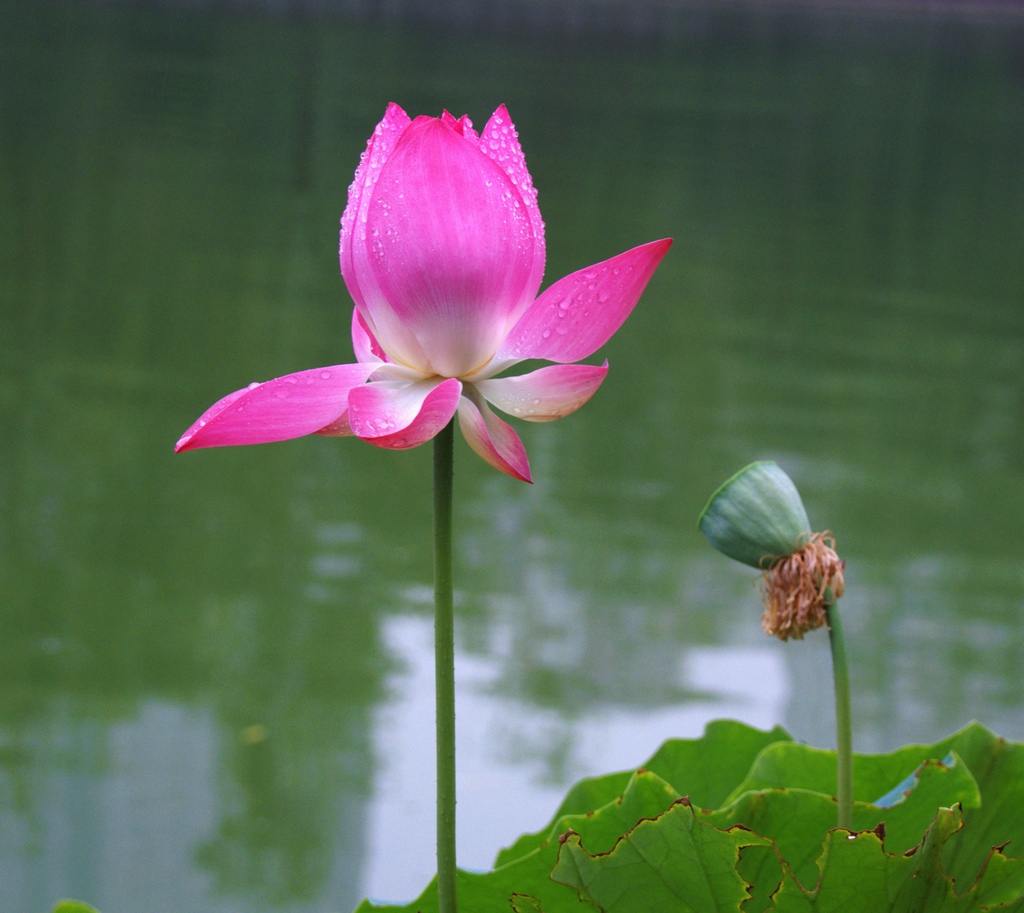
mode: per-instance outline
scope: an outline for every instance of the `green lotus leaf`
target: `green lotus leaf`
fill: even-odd
[[[768,908],[767,897],[778,887],[784,876],[781,860],[800,882],[812,885],[818,878],[816,862],[829,831],[836,826],[836,802],[830,794],[803,789],[772,788],[743,793],[729,805],[717,810],[697,813],[704,820],[724,829],[739,823],[772,840],[777,854],[743,854],[740,872],[753,887],[759,904],[747,906],[748,910]],[[979,792],[972,776],[955,757],[947,764],[925,761],[907,783],[907,789],[898,805],[886,809],[869,803],[855,802],[853,810],[853,830],[870,831],[885,823],[884,845],[888,853],[900,853],[910,850],[920,842],[939,806],[956,804],[962,797],[977,804]]]
[[[843,910],[849,913],[964,913],[991,909],[985,899],[996,898],[1000,903],[999,910],[1016,911],[1024,910],[1024,900],[1019,891],[1011,899],[1012,885],[1020,889],[1024,862],[1003,857],[995,867],[986,865],[969,889],[958,894],[954,881],[943,868],[942,858],[961,835],[963,824],[960,808],[940,808],[921,843],[912,853],[886,853],[881,833],[867,832],[851,835],[841,830],[830,831],[818,862],[819,877],[815,884],[807,888],[791,875],[787,877],[773,899],[772,913],[817,913],[821,911]],[[993,867],[993,875],[986,874]]]
[[[592,853],[585,849],[581,835],[571,832],[565,839],[552,878],[578,890],[580,896],[601,910],[622,913],[661,911],[704,913],[738,911],[750,895],[748,885],[737,869],[741,848],[769,845],[769,841],[740,826],[725,831],[700,821],[688,801],[682,800],[657,819],[643,821],[621,838],[609,853]]]

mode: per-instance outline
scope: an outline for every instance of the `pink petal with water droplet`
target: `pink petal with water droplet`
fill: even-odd
[[[459,424],[463,435],[472,450],[491,466],[519,480],[533,482],[524,445],[514,430],[506,423],[494,414],[476,391],[467,386],[458,406]]]
[[[336,421],[346,411],[349,392],[363,383],[377,366],[373,364],[350,364],[308,370],[280,377],[230,394],[213,405],[186,431],[175,447],[176,452],[205,447],[256,444],[285,440],[313,433]]]
[[[369,209],[383,166],[412,122],[404,110],[392,102],[372,134],[349,189],[348,202],[341,221],[339,257],[342,274],[353,300],[365,319],[368,331],[380,341],[384,341],[390,351],[408,363],[419,363],[425,358],[411,332],[380,307],[382,296],[375,274],[368,261],[370,238],[367,223]],[[378,303],[376,319],[382,323],[378,326],[367,302]]]
[[[357,306],[362,307],[363,297],[353,258],[355,254],[353,241],[365,238],[366,213],[372,190],[379,176],[380,168],[411,121],[403,109],[392,102],[387,108],[384,117],[376,127],[369,140],[349,188],[347,205],[342,216],[341,223],[339,256],[342,275]],[[363,278],[372,279],[372,275]]]
[[[632,311],[651,276],[672,243],[670,238],[645,244],[605,261],[570,274],[546,289],[510,332],[486,372],[488,376],[525,359],[534,358],[563,363],[573,362],[589,356],[612,337]]]
[[[501,105],[490,118],[480,136],[479,148],[503,169],[517,189],[530,221],[535,242],[532,267],[530,277],[526,284],[526,294],[520,310],[512,315],[513,324],[532,302],[540,287],[545,265],[545,255],[544,224],[537,200],[537,192],[532,181],[514,124],[505,105]]]
[[[606,362],[600,366],[571,364],[546,366],[524,375],[496,378],[480,381],[474,385],[488,402],[514,417],[537,422],[551,421],[569,414],[581,407],[592,397],[607,375],[608,368]]]
[[[452,378],[442,381],[436,380],[411,383],[395,382],[376,382],[356,388],[350,393],[348,418],[352,431],[360,438],[378,446],[390,449],[408,449],[424,443],[432,438],[450,422],[458,406],[462,385],[457,379]]]

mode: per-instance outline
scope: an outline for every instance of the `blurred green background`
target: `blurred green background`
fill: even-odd
[[[460,442],[456,454],[461,863],[481,869],[522,831],[542,826],[576,777],[639,764],[667,737],[698,735],[707,719],[729,715],[828,747],[833,739],[827,639],[781,645],[762,636],[752,574],[711,551],[694,527],[710,491],[750,459],[776,458],[798,483],[815,526],[833,529],[847,564],[846,618],[854,688],[855,748],[866,751],[937,738],[975,717],[1010,738],[1024,739],[1024,383],[1024,15],[736,5],[637,7],[627,20],[595,4],[399,5],[325,8],[6,0],[0,21],[0,909],[34,913],[71,894],[113,913],[349,910],[365,894],[396,900],[414,897],[433,873],[429,447],[393,454],[351,440],[317,439],[173,456],[176,438],[215,399],[254,380],[351,360],[349,299],[337,267],[337,225],[358,157],[389,100],[414,114],[469,113],[479,128],[501,102],[515,119],[547,220],[548,281],[653,238],[677,239],[633,316],[602,352],[612,371],[592,403],[563,422],[519,427],[537,480],[529,487],[490,470]]]

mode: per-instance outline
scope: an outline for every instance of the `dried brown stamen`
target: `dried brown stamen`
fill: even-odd
[[[777,559],[765,558],[762,563],[771,565],[764,571],[760,583],[765,610],[761,620],[764,631],[782,640],[801,639],[807,631],[828,625],[825,601],[826,591],[830,589],[832,598],[838,599],[844,592],[843,568],[844,564],[835,551],[835,541],[831,532],[809,534],[807,541],[793,554]]]

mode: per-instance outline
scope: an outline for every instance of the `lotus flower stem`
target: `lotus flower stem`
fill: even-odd
[[[830,588],[825,592],[825,600],[833,665],[837,747],[837,826],[852,829],[852,732],[850,702],[850,689],[845,640],[837,602]]]
[[[434,453],[434,568],[435,590],[435,687],[436,691],[437,867],[438,906],[440,913],[455,913],[457,908],[456,887],[456,814],[454,647],[452,516],[453,488],[453,421],[435,436]]]

